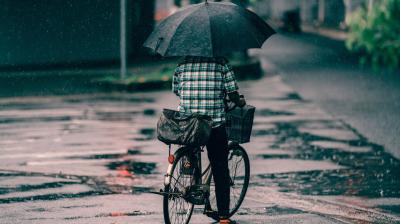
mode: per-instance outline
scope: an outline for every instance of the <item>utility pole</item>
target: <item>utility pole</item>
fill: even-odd
[[[126,77],[127,69],[126,47],[126,0],[120,0],[120,79],[124,79]]]
[[[319,25],[323,24],[325,20],[325,0],[319,0],[318,3],[318,21]]]

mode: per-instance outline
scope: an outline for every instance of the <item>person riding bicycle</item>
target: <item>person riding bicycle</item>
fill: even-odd
[[[224,99],[228,96],[230,100],[240,107],[247,105],[245,99],[240,97],[238,90],[239,88],[236,82],[233,71],[227,60],[223,57],[202,57],[186,56],[178,65],[173,76],[172,91],[181,99],[177,110],[183,113],[198,113],[210,116],[213,122],[212,129],[208,143],[206,144],[208,156],[211,166],[212,173],[214,178],[218,213],[220,219],[220,223],[235,223],[228,219],[230,199],[230,185],[228,165],[228,141],[225,126],[225,108]]]

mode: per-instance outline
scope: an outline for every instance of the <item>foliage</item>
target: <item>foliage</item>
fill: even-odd
[[[369,10],[365,7],[360,8],[359,10],[353,13],[349,21],[349,26],[350,30],[346,45],[349,50],[363,54],[359,62],[364,65],[368,62],[371,62],[373,67],[376,68],[387,66],[391,69],[399,68],[400,64],[400,0],[382,0],[375,3]]]

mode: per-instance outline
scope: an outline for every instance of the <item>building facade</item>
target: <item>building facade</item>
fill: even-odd
[[[98,65],[118,63],[120,55],[120,1],[116,0],[28,0],[24,1],[2,0],[0,8],[0,68],[19,68],[64,66],[73,67],[84,65]],[[141,45],[153,28],[154,18],[154,0],[127,0],[127,56],[131,60],[142,55]]]
[[[347,19],[351,13],[364,4],[368,4],[371,0],[258,0],[253,7],[257,13],[265,18],[276,20],[281,20],[285,12],[293,10],[299,10],[301,21],[304,23],[316,25],[321,25],[340,28],[345,28]]]

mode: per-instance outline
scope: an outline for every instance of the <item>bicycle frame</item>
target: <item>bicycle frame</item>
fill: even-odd
[[[202,170],[201,152],[205,151],[200,147],[193,148],[191,147],[183,147],[185,148],[181,148],[176,152],[176,156],[174,157],[178,157],[177,153],[186,153],[187,150],[191,150],[196,157],[197,162],[196,167],[197,165],[198,170]],[[209,164],[206,169],[202,172],[201,173],[201,180],[202,180],[200,184],[203,184],[210,185],[211,181],[211,176],[212,178],[211,171],[211,165]],[[171,182],[171,175],[168,174],[170,174],[173,167],[173,163],[170,163],[168,167],[167,172],[165,176],[164,183],[165,186],[170,184]]]
[[[208,192],[210,187],[212,175],[211,168],[211,164],[208,164],[208,165],[204,171],[203,172],[202,170],[202,166],[201,153],[202,152],[204,151],[203,147],[197,147],[195,148],[187,146],[183,147],[178,149],[175,154],[175,158],[177,158],[179,153],[180,154],[185,154],[188,150],[193,151],[193,153],[197,158],[196,157],[197,162],[196,167],[197,165],[198,170],[202,171],[200,174],[201,176],[201,183],[197,183],[197,184],[201,184],[209,186],[208,187]],[[165,174],[164,185],[166,186],[170,184],[172,176],[170,174],[172,170],[173,166],[173,163],[170,163],[168,167],[166,175]],[[228,145],[230,146],[235,145],[240,145],[236,142],[229,141]]]

